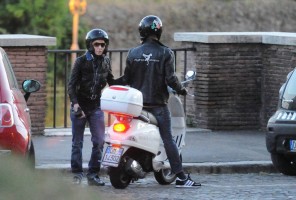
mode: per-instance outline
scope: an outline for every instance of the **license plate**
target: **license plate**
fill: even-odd
[[[117,167],[119,163],[119,162],[124,150],[123,148],[114,147],[110,146],[109,145],[106,149],[104,156],[103,155],[102,165]]]
[[[290,150],[292,151],[296,151],[296,140],[290,140]]]

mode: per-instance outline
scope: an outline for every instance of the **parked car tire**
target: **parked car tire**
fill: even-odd
[[[271,155],[271,159],[273,163],[273,164],[278,171],[286,175],[295,176],[296,176],[296,162],[292,161],[283,154],[276,153],[272,153]]]
[[[29,150],[28,155],[29,166],[33,169],[35,169],[35,150],[34,146],[33,141],[31,141],[31,145]]]

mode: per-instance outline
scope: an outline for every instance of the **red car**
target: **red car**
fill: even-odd
[[[30,93],[35,92],[39,90],[41,85],[38,81],[32,80],[25,80],[22,85],[25,95],[23,95],[18,86],[18,83],[15,76],[10,62],[4,50],[0,46],[0,156],[7,155],[20,155],[30,161],[30,163],[35,167],[35,154],[34,147],[31,135],[31,124],[29,112],[26,102],[30,95]]]

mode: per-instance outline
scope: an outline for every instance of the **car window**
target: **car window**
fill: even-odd
[[[18,84],[15,76],[11,65],[6,54],[4,54],[3,57],[3,61],[4,65],[7,75],[10,86],[12,88],[18,89]]]
[[[291,109],[296,110],[296,70],[294,70],[291,76],[286,84],[285,90],[283,94],[282,105],[283,108],[287,109]]]

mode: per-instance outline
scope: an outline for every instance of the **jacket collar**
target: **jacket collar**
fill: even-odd
[[[167,47],[166,45],[162,44],[159,40],[152,38],[149,37],[147,38],[145,40],[144,39],[142,44],[147,43],[145,42],[149,43],[153,43],[153,42],[157,43],[162,46]]]
[[[94,58],[90,51],[87,51],[86,54],[86,59],[89,61],[93,60]]]
[[[105,57],[103,55],[99,56],[95,56],[89,51],[87,51],[85,55],[86,55],[86,57],[87,61],[98,60],[98,59],[102,59]]]

